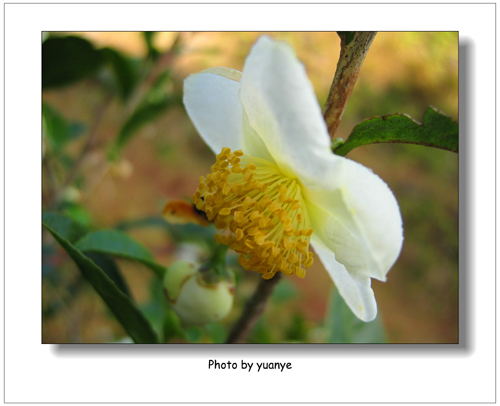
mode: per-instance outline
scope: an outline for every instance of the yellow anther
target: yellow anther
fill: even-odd
[[[307,260],[304,263],[304,267],[307,268],[311,267],[313,263],[313,258],[311,258]]]
[[[228,185],[230,184],[225,183],[224,187],[223,187],[222,191],[224,195],[228,195],[231,191],[231,186]]]
[[[257,211],[252,212],[252,214],[250,216],[250,220],[253,222],[258,221],[261,217],[261,216],[260,212],[256,210]]]
[[[288,215],[286,211],[282,211],[280,215],[280,221],[283,225],[288,218]]]
[[[307,242],[303,241],[304,240],[299,240],[297,243],[296,249],[301,253],[306,255],[308,246]]]
[[[265,235],[263,234],[257,234],[259,235],[255,235],[254,240],[258,245],[262,245],[265,241]],[[265,258],[269,255],[267,255],[263,258]]]
[[[238,211],[234,212],[234,220],[239,223],[243,222],[244,216],[244,215],[243,211]]]
[[[244,181],[249,183],[253,178],[254,175],[253,172],[249,172],[245,173],[244,177]]]
[[[254,200],[251,197],[247,196],[244,201],[243,204],[243,209],[245,210],[247,209],[254,204]]]
[[[264,230],[265,229],[272,223],[271,219],[267,218],[266,218],[262,216],[259,220],[258,223],[260,228]]]
[[[252,241],[247,239],[245,242],[245,246],[251,249],[257,248],[256,247],[257,245]]]
[[[259,232],[259,228],[257,227],[250,227],[249,229],[248,227],[247,234],[251,236],[255,235]]]
[[[275,201],[273,201],[270,206],[269,208],[272,213],[275,214],[279,213],[282,209],[281,205]]]
[[[208,219],[223,233],[215,237],[217,242],[228,245],[240,255],[239,262],[245,269],[257,271],[265,278],[271,278],[277,271],[286,274],[296,274],[302,278],[306,272],[301,266],[312,266],[312,255],[309,251],[309,241],[312,231],[303,200],[300,183],[286,176],[273,164],[262,159],[245,156],[242,151],[232,151],[228,148],[223,148],[207,177],[200,177],[198,190],[193,196],[193,201],[198,209],[205,211]]]
[[[303,278],[305,277],[305,271],[304,269],[299,267],[295,267],[295,272],[298,277]]]
[[[288,238],[284,238],[286,239],[283,239],[283,245],[286,250],[291,250],[296,247],[296,242],[295,242]]]
[[[220,181],[222,177],[220,172],[215,172],[212,177],[212,178],[214,182],[218,182]]]
[[[239,241],[244,238],[244,233],[242,229],[240,228],[238,228],[235,233],[235,237],[237,241]]]

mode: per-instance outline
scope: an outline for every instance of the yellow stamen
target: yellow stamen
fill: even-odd
[[[312,253],[308,251],[310,237],[313,233],[303,199],[299,182],[295,179],[287,177],[272,163],[262,159],[244,155],[240,150],[232,152],[229,148],[223,148],[207,177],[201,177],[198,189],[193,196],[193,201],[197,208],[206,212],[207,216],[222,233],[216,236],[216,242],[228,245],[240,255],[239,262],[244,269],[258,271],[264,279],[271,279],[277,271],[288,275],[295,274],[302,278],[306,275],[304,268],[309,268],[313,263]]]

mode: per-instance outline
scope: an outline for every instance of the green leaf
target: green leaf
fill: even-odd
[[[52,147],[56,151],[60,150],[68,141],[76,138],[83,133],[84,125],[77,123],[70,123],[55,109],[47,103],[42,103],[42,123],[43,135],[47,137]]]
[[[142,127],[160,116],[171,107],[176,104],[179,104],[180,98],[178,97],[168,97],[159,101],[148,103],[139,107],[129,118],[122,127],[114,144],[114,150],[111,151],[110,157],[111,159],[115,158],[118,154],[131,139]]]
[[[154,262],[154,259],[149,250],[126,234],[118,230],[100,230],[88,234],[76,243],[76,248],[84,252],[90,251],[103,253],[137,261],[145,265],[155,272],[159,278],[163,278],[166,268]]]
[[[458,152],[458,123],[433,107],[429,107],[426,111],[423,117],[423,124],[418,123],[407,115],[398,114],[375,117],[363,121],[355,127],[346,141],[334,150],[335,154],[344,156],[353,149],[360,146],[375,143],[407,143],[439,148],[454,152]]]
[[[328,332],[327,343],[385,343],[386,341],[384,329],[381,323],[379,314],[375,320],[367,323],[357,318],[347,305],[336,289],[334,288],[330,296],[329,307],[325,321],[325,326]]]
[[[111,256],[104,254],[96,252],[88,252],[84,254],[93,261],[97,266],[101,268],[104,272],[117,286],[120,290],[132,300],[133,299],[128,286],[115,260]]]
[[[342,37],[343,36],[345,36],[345,44],[346,46],[350,44],[354,38],[356,33],[357,32],[343,31],[338,31],[337,34]]]
[[[151,59],[155,60],[159,57],[159,52],[155,47],[153,43],[153,38],[156,33],[155,31],[146,31],[142,33],[147,46],[148,51],[148,55]]]
[[[86,227],[82,224],[73,220],[67,216],[59,213],[53,212],[47,212],[42,214],[42,221],[47,224],[56,232],[63,238],[71,243],[74,243],[84,236],[88,231]]]
[[[80,223],[89,229],[92,227],[93,221],[92,217],[89,211],[82,205],[78,203],[70,202],[65,202],[61,205],[61,209],[64,214],[71,218],[72,220]]]
[[[95,49],[93,45],[88,41],[82,38],[73,36],[49,38],[42,45],[42,87],[43,89],[67,85],[90,76],[97,72],[103,62],[103,56],[101,52]]]
[[[159,343],[156,334],[147,320],[134,304],[117,286],[104,272],[102,269],[75,247],[66,239],[52,227],[53,223],[52,218],[48,218],[47,221],[43,221],[44,226],[53,236],[75,262],[84,277],[88,280],[110,309],[135,343]]]
[[[132,61],[127,58],[122,54],[114,49],[110,48],[103,48],[101,51],[105,59],[110,66],[114,74],[115,84],[122,100],[127,100],[138,82],[138,74]]]

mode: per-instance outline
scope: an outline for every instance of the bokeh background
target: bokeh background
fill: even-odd
[[[189,199],[197,187],[198,178],[209,171],[215,157],[198,135],[182,105],[182,82],[188,75],[213,66],[224,66],[242,70],[245,58],[260,32],[213,32],[159,33],[121,32],[44,33],[43,44],[56,38],[75,37],[84,39],[96,50],[108,49],[110,63],[96,62],[96,69],[66,83],[45,82],[43,90],[43,130],[42,205],[44,211],[59,211],[92,228],[120,228],[146,246],[158,262],[167,266],[178,259],[205,255],[202,239],[211,235],[211,229],[170,226],[161,219],[162,208],[168,200]],[[370,168],[389,184],[401,206],[405,238],[401,256],[389,273],[387,282],[372,281],[379,308],[379,320],[385,331],[385,341],[392,343],[458,343],[458,155],[447,151],[408,144],[379,144],[356,148],[346,156]],[[366,117],[404,112],[420,122],[426,108],[432,105],[458,121],[458,32],[379,32],[370,48],[336,136],[346,138],[354,126]],[[65,253],[47,233],[43,233],[42,306],[42,343],[128,342],[126,333]],[[265,313],[250,335],[249,342],[294,342],[315,343],[328,341],[332,280],[317,260],[304,279],[289,277],[280,282]],[[336,32],[270,32],[271,37],[288,41],[304,64],[320,104],[324,104],[333,78],[340,50],[340,40]],[[156,328],[161,329],[168,313],[158,280],[142,265],[123,260],[117,261],[133,297]],[[167,334],[168,342],[222,342],[258,282],[258,275],[240,269],[232,257],[228,259],[236,274],[237,282],[234,310],[222,323],[185,329],[184,335]],[[152,107],[137,118],[137,111],[148,104]],[[49,57],[57,60],[58,54],[44,53],[44,65]]]

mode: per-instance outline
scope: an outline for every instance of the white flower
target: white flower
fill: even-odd
[[[361,320],[370,321],[376,317],[377,309],[370,278],[386,281],[386,275],[398,257],[402,244],[402,221],[398,205],[388,186],[370,170],[356,162],[331,153],[331,142],[321,111],[303,65],[299,62],[290,46],[262,36],[253,47],[245,62],[243,73],[227,68],[217,67],[189,76],[184,84],[184,103],[189,115],[203,139],[218,156],[210,174],[200,179],[200,185],[193,199],[222,232],[216,239],[240,253],[240,263],[247,269],[260,272],[264,278],[271,278],[278,271],[303,277],[313,260],[309,247],[311,243],[347,304]]]

